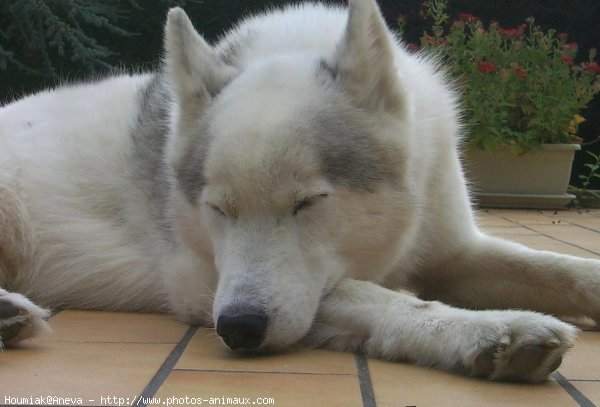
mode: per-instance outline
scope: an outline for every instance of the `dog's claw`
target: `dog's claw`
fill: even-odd
[[[499,346],[502,347],[507,347],[510,345],[511,341],[511,340],[509,335],[505,335],[501,337],[498,343]]]
[[[562,363],[563,358],[560,356],[549,366],[548,371],[548,373],[550,373],[558,369]]]

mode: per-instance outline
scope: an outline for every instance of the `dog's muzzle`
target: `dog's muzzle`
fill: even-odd
[[[231,349],[235,350],[239,348],[254,349],[261,345],[264,340],[267,326],[267,318],[265,315],[253,314],[244,314],[234,316],[220,315],[217,322],[217,333]]]

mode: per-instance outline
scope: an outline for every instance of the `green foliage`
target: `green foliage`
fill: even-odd
[[[498,148],[509,147],[517,154],[539,149],[542,143],[566,143],[577,142],[577,127],[584,119],[578,114],[600,90],[600,66],[594,62],[595,50],[590,50],[589,59],[585,64],[575,64],[577,44],[566,42],[566,35],[551,30],[544,32],[536,26],[533,18],[526,19],[526,23],[516,28],[502,28],[496,22],[485,27],[477,17],[469,14],[459,14],[458,19],[450,23],[446,10],[446,0],[426,0],[423,15],[432,21],[431,28],[421,39],[421,46],[424,50],[439,54],[447,64],[459,87],[465,110],[465,120],[468,130],[470,143],[477,148],[493,152]]]
[[[48,77],[56,74],[56,59],[66,59],[88,71],[95,72],[98,67],[106,68],[110,66],[105,60],[114,53],[106,46],[100,43],[94,38],[99,31],[122,36],[128,36],[132,34],[116,25],[123,17],[123,12],[117,5],[116,1],[70,0],[5,0],[0,3],[0,15],[3,29],[0,33],[0,69],[5,70],[11,65],[28,73]]]
[[[161,33],[165,14],[168,7],[185,4],[185,0],[163,0],[139,3],[134,0],[125,1],[115,0],[2,0],[0,4],[0,70],[19,78],[41,78],[47,80],[62,76],[66,73],[81,72],[85,75],[97,73],[114,67],[121,56],[115,49],[118,39],[126,39],[130,42],[140,42],[138,29],[154,24],[150,28]],[[148,21],[148,14],[159,18],[158,22]]]
[[[593,161],[584,165],[588,170],[586,174],[582,174],[578,175],[582,186],[581,190],[584,194],[589,194],[595,196],[596,198],[600,198],[600,196],[589,189],[592,182],[595,178],[600,179],[600,154],[595,154],[590,151],[586,151],[587,154],[592,157]]]

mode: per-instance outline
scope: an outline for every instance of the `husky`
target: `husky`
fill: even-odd
[[[482,233],[475,222],[459,154],[462,133],[457,97],[438,63],[425,56],[409,52],[387,27],[374,0],[350,0],[347,8],[311,4],[289,7],[245,19],[212,47],[197,32],[182,8],[170,9],[165,27],[163,64],[153,73],[114,76],[100,81],[60,87],[19,100],[0,108],[0,333],[6,347],[47,329],[48,307],[170,313],[186,323],[213,326],[229,348],[271,353],[298,346],[318,346],[392,360],[400,360],[495,380],[542,382],[557,369],[579,330],[556,317],[588,317],[600,323],[600,262],[526,248]]]

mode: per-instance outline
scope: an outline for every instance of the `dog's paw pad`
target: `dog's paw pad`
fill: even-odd
[[[494,358],[496,351],[496,346],[485,349],[475,359],[472,366],[471,371],[471,375],[479,377],[488,377],[492,375],[495,369]]]
[[[525,376],[539,367],[546,356],[546,351],[540,346],[524,346],[516,351],[511,357],[509,364],[516,373],[521,376]]]
[[[532,382],[536,383],[547,380],[549,374],[558,369],[562,362],[562,357],[570,346],[556,346],[550,347],[543,344],[538,345],[525,345],[513,352],[508,358],[508,362],[499,367],[494,374],[496,379]],[[508,357],[504,355],[500,355],[500,359]]]
[[[495,380],[534,382],[540,382],[546,380],[549,374],[558,368],[562,362],[562,356],[568,348],[555,347],[553,348],[543,345],[535,345],[527,344],[517,348],[506,347],[499,343],[498,345],[484,349],[474,359],[471,365],[470,374],[477,377],[486,377]]]
[[[0,297],[0,349],[6,345],[10,345],[31,337],[46,333],[51,331],[46,321],[50,314],[49,311],[39,307],[20,294],[2,291]]]
[[[539,383],[548,379],[549,375],[561,365],[565,353],[572,347],[578,330],[574,327],[549,316],[531,313],[527,315],[508,315],[503,324],[494,328],[495,332],[488,336],[484,336],[483,343],[479,343],[478,350],[470,359],[470,363],[465,363],[471,376],[485,377],[495,380]]]
[[[0,328],[0,340],[4,342],[8,342],[15,338],[21,331],[21,330],[25,325],[22,323],[15,323],[10,325],[4,326]]]
[[[20,314],[20,309],[12,303],[8,301],[2,300],[0,300],[0,320],[12,318]]]

